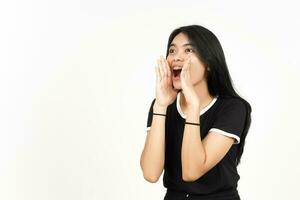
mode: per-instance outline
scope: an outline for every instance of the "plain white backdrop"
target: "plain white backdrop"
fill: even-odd
[[[241,178],[239,182],[238,189],[243,200],[288,199],[299,199],[298,189],[300,174],[298,117],[300,113],[299,105],[300,97],[299,93],[300,27],[297,1],[163,1],[128,1],[54,0],[42,1],[38,0],[22,1],[13,0],[0,2],[0,87],[1,91],[0,108],[0,200],[49,200],[144,199],[163,199],[165,192],[161,178],[156,184],[145,182],[139,164],[140,155],[145,142],[147,116],[151,101],[155,98],[155,69],[156,59],[161,55],[165,55],[168,36],[173,29],[183,25],[200,24],[214,32],[222,44],[229,69],[235,88],[252,106],[252,123],[249,131],[243,156],[238,168]]]

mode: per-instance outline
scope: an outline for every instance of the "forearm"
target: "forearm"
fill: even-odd
[[[203,146],[202,143],[200,135],[200,126],[193,125],[189,124],[185,124],[182,145],[181,153],[182,167],[182,175],[184,180],[192,180],[199,175],[200,175],[201,170],[201,166],[204,164],[205,160],[205,151]],[[199,123],[199,112],[192,111],[187,113],[186,121],[189,122],[195,123]]]
[[[165,153],[165,123],[166,117],[164,116],[157,115],[153,115],[151,127],[150,131],[147,135],[147,136],[143,152],[142,153],[140,162],[143,172],[145,179],[151,182],[156,182],[160,176],[162,172],[164,167]],[[153,112],[155,113],[166,114],[167,107],[159,107],[155,104],[154,103]]]

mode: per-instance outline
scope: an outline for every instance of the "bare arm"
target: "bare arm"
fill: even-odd
[[[147,135],[143,151],[141,155],[140,161],[140,165],[142,169],[144,178],[148,181],[153,183],[157,182],[162,173],[164,167],[165,153],[165,123],[166,117],[158,115],[153,115],[152,123],[151,128],[148,132],[147,130]],[[160,107],[155,103],[153,107],[153,112],[155,113],[166,114],[167,108],[165,107]]]
[[[214,133],[210,131],[203,141],[201,141],[200,134],[200,126],[186,124],[184,129],[184,133],[182,145],[182,177],[184,181],[194,181],[198,179],[202,176],[219,162],[227,153],[234,142],[234,139],[226,136]],[[199,113],[190,112],[187,116],[186,121],[192,122],[199,123]]]
[[[143,151],[141,155],[140,161],[140,165],[142,169],[144,178],[150,182],[157,182],[162,173],[164,168],[165,156],[165,127],[166,117],[158,115],[153,115],[151,127],[150,131],[147,131],[147,135]],[[153,106],[153,112],[155,113],[166,114],[168,105],[169,105],[175,100],[177,95],[177,91],[172,87],[172,81],[170,67],[165,59],[161,55],[161,57],[157,62],[158,66],[155,68],[156,72],[156,95],[155,102]]]

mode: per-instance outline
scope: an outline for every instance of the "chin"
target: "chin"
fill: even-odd
[[[173,88],[177,90],[181,90],[182,88],[181,89],[181,84],[179,83],[175,83],[174,85],[173,83]]]

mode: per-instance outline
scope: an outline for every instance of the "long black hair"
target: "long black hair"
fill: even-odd
[[[236,165],[240,164],[240,160],[244,150],[245,141],[251,122],[251,107],[249,103],[244,99],[238,95],[233,86],[232,82],[226,62],[224,53],[220,43],[216,36],[209,30],[199,25],[192,25],[188,26],[183,26],[176,29],[171,33],[168,40],[167,51],[167,56],[168,56],[170,45],[173,40],[177,34],[182,33],[186,35],[195,48],[198,56],[200,60],[204,63],[206,69],[205,74],[208,86],[208,90],[211,96],[218,96],[222,98],[237,98],[241,100],[245,103],[246,109],[246,118],[244,128],[241,135],[240,142],[238,146],[237,152]]]

